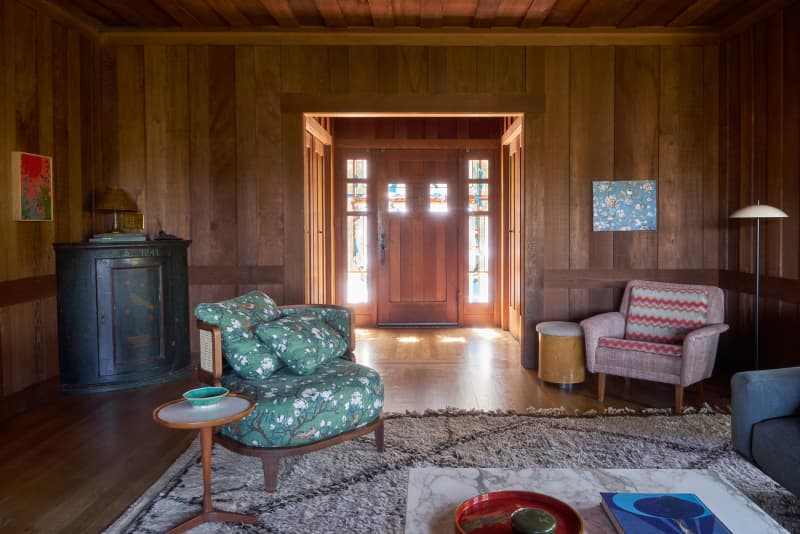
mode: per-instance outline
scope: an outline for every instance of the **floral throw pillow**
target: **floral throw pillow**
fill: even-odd
[[[293,316],[285,316],[273,322],[257,325],[256,333],[260,340],[270,348],[291,371],[298,375],[307,375],[313,373],[321,365],[328,361],[342,356],[347,351],[347,343],[332,327],[312,316]]]
[[[274,301],[261,291],[253,291],[244,295],[216,303],[203,303],[196,305],[194,312],[196,317],[203,322],[220,327],[224,357],[238,375],[247,380],[267,378],[284,364],[255,334],[254,329],[259,324],[279,318],[279,311]]]

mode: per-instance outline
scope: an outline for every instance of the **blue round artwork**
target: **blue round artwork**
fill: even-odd
[[[656,517],[675,519],[686,519],[698,517],[705,513],[704,508],[698,504],[673,496],[666,495],[662,496],[644,498],[637,500],[634,504],[635,508],[643,513]]]

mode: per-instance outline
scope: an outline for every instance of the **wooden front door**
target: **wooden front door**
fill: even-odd
[[[384,151],[378,178],[377,272],[378,276],[377,317],[378,324],[458,324],[458,204],[457,179],[458,152],[453,150],[398,150]]]

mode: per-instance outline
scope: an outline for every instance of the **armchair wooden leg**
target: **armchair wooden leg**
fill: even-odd
[[[606,373],[598,373],[598,399],[600,403],[604,402],[605,391],[606,381]]]
[[[278,479],[278,474],[279,462],[278,458],[264,456],[262,459],[263,470],[264,474],[265,490],[271,493],[276,491]]]
[[[384,424],[382,420],[379,425],[375,429],[374,433],[376,446],[378,452],[383,453],[384,451]]]
[[[682,413],[684,388],[679,385],[675,385],[675,402],[674,411],[675,415],[681,415]]]

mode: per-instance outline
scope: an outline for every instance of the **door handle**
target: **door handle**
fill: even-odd
[[[379,250],[380,264],[383,265],[385,261],[386,244],[385,239],[385,233],[381,233],[379,236],[378,247]]]

